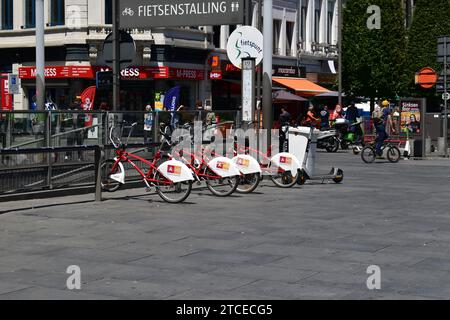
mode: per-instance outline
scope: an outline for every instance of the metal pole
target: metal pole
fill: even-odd
[[[45,38],[44,34],[45,30],[44,17],[44,0],[36,0],[35,8],[36,12],[35,14],[36,34],[36,96],[37,110],[41,110],[41,111],[45,109]]]
[[[447,48],[448,43],[447,41],[448,37],[444,37],[444,99],[444,117],[443,126],[444,148],[444,154],[445,158],[449,158],[448,147],[448,108],[447,110],[448,105],[447,94],[448,94],[447,85],[447,65],[448,67],[447,56],[448,55]]]
[[[263,69],[263,125],[267,132],[267,147],[268,151],[271,144],[271,130],[273,125],[272,86],[273,51],[273,0],[264,0],[263,16],[264,16],[263,26],[264,44],[263,48],[264,52]]]
[[[119,31],[119,5],[118,0],[113,0],[113,41],[112,39],[113,53],[112,57],[113,63],[113,111],[118,111],[120,107],[120,54]]]
[[[256,125],[257,145],[257,150],[260,151],[260,128],[262,100],[262,70],[261,66],[259,66],[257,72],[256,87],[257,85],[256,98],[256,99],[258,107],[256,114]],[[262,31],[262,0],[258,0],[257,22],[257,26],[258,30]],[[259,154],[258,152],[257,160],[259,161]]]
[[[251,0],[246,0],[245,3],[245,19],[244,24],[248,26],[251,25],[251,16],[252,18],[251,11]]]
[[[342,0],[338,0],[338,68],[339,66],[338,79],[339,86],[338,93],[339,91],[338,104],[342,107],[343,107],[342,102],[342,92],[343,88],[342,83],[342,37],[343,19]]]

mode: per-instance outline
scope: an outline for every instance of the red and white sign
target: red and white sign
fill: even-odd
[[[53,67],[45,67],[45,77],[50,79],[73,78],[94,78],[95,74],[90,66],[57,66]],[[32,79],[36,78],[36,67],[20,67],[19,70],[19,78],[24,79]]]
[[[8,85],[8,80],[7,76],[5,77],[1,76],[0,81],[1,99],[0,110],[9,110],[9,111],[13,110],[13,95],[9,94]]]
[[[205,74],[204,70],[194,69],[186,69],[174,68],[170,68],[169,73],[169,78],[171,79],[184,80],[204,80],[205,78]]]
[[[167,79],[169,75],[169,67],[128,67],[128,68],[121,70],[121,77],[124,79]],[[94,67],[94,73],[100,71],[110,71],[109,67]]]
[[[204,80],[205,76],[204,70],[194,69],[171,68],[166,66],[160,67],[148,67],[142,66],[140,67],[131,67],[121,70],[121,76],[125,79],[165,79],[188,80]],[[109,71],[109,67],[85,66],[58,66],[54,67],[45,67],[45,77],[51,79],[77,78],[94,79],[97,71]],[[36,79],[36,67],[21,67],[19,70],[19,77],[22,79]]]
[[[167,172],[168,174],[177,175],[181,175],[182,169],[180,166],[168,165]]]
[[[221,80],[223,77],[222,71],[220,70],[213,70],[215,71],[211,71],[210,75],[210,79],[213,80]]]

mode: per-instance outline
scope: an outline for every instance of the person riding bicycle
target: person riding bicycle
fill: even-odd
[[[382,112],[379,117],[374,117],[373,120],[374,125],[376,132],[376,154],[378,157],[382,157],[383,153],[382,152],[382,148],[384,141],[388,139],[389,137],[388,133],[386,131],[386,124],[388,120],[390,113],[389,105],[389,101],[386,100],[382,102],[383,109]]]

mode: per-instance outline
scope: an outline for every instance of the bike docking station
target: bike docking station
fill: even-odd
[[[299,160],[301,167],[299,176],[296,183],[303,186],[307,180],[325,182],[325,180],[331,180],[337,183],[341,183],[344,178],[344,174],[343,170],[333,167],[329,173],[321,175],[316,174],[315,166],[317,145],[317,135],[312,127],[291,127],[288,132],[289,136],[288,138],[289,152],[295,156]]]

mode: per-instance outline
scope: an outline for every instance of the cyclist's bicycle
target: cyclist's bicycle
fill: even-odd
[[[384,143],[382,147],[382,150],[383,154],[387,153],[386,154],[388,161],[392,163],[398,163],[401,158],[401,153],[398,147],[389,143]],[[367,146],[362,150],[361,155],[362,160],[366,163],[373,163],[377,157],[376,152],[375,142],[373,142],[368,146]]]
[[[194,178],[190,170],[181,162],[174,160],[162,162],[161,150],[158,150],[153,160],[150,161],[126,151],[129,139],[133,129],[138,123],[134,123],[131,127],[126,144],[122,143],[119,136],[112,135],[116,127],[111,128],[109,137],[115,149],[116,157],[114,160],[108,160],[103,163],[101,167],[101,183],[103,191],[112,192],[117,191],[125,182],[125,171],[123,163],[129,163],[139,174],[142,178],[146,186],[148,191],[154,187],[159,196],[165,201],[169,203],[180,203],[187,199],[191,192]],[[141,168],[133,161],[138,161],[148,166],[148,169]],[[120,137],[123,130],[123,127],[120,132]]]

